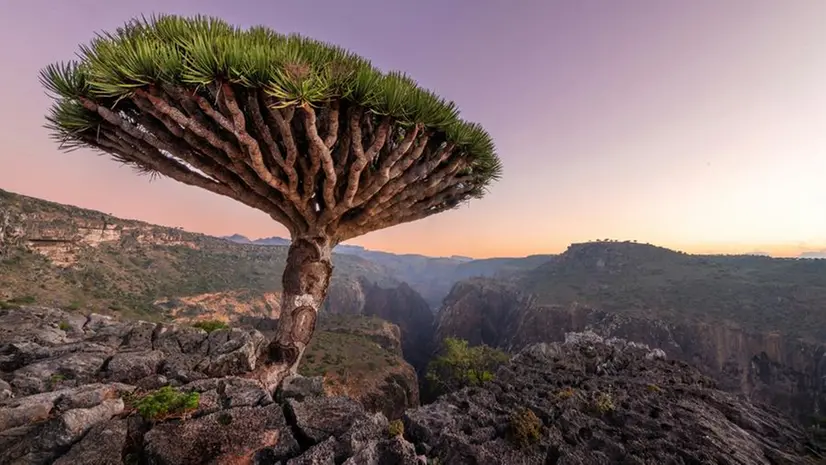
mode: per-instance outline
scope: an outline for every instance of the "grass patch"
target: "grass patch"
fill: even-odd
[[[187,393],[178,391],[170,386],[165,386],[157,390],[146,394],[136,400],[134,405],[137,412],[144,418],[151,421],[156,421],[175,416],[182,415],[198,408],[201,395],[197,392],[191,392]]]
[[[229,327],[225,322],[218,320],[204,320],[192,324],[193,327],[201,329],[209,333],[217,330],[224,329]]]
[[[8,300],[8,304],[9,303],[13,305],[30,305],[36,303],[37,300],[35,296],[31,295],[24,295],[26,296],[15,297]]]

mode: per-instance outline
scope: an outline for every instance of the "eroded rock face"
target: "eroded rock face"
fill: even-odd
[[[676,323],[651,318],[641,319],[579,305],[567,307],[537,305],[533,298],[520,292],[512,285],[487,279],[473,279],[456,284],[439,316],[436,334],[438,340],[451,336],[514,351],[534,343],[562,341],[567,332],[590,330],[605,337],[617,337],[642,342],[661,349],[670,357],[692,363],[714,378],[724,390],[741,393],[756,401],[768,403],[800,419],[804,419],[814,412],[821,412],[826,404],[826,346],[807,343],[774,333],[765,334],[748,332],[730,324]]]

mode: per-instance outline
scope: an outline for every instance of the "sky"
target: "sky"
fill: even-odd
[[[363,236],[348,243],[393,252],[489,257],[561,252],[570,243],[606,238],[646,242],[695,253],[765,253],[789,257],[826,248],[826,2],[814,0],[694,0],[690,2],[646,0],[422,0],[414,1],[364,0],[345,2],[338,0],[140,0],[4,0],[0,25],[0,95],[0,185],[2,189],[136,219],[216,235],[242,234],[254,238],[288,234],[284,228],[262,213],[225,198],[166,179],[152,181],[88,150],[62,154],[42,126],[50,101],[38,82],[38,71],[49,63],[70,59],[97,31],[111,30],[141,13],[210,14],[241,26],[266,25],[280,32],[296,32],[341,45],[372,60],[380,69],[405,71],[422,85],[457,103],[465,119],[481,123],[493,135],[505,174],[485,198],[453,211]]]

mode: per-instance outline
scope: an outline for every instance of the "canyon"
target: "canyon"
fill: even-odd
[[[480,260],[389,254],[341,244],[334,254],[335,269],[316,340],[305,374],[326,376],[328,392],[354,396],[393,417],[418,402],[418,381],[443,338],[456,337],[516,352],[532,344],[562,341],[568,332],[591,331],[606,338],[619,337],[661,349],[670,357],[696,365],[724,389],[773,406],[805,422],[821,416],[825,392],[823,356],[826,321],[826,261],[777,259],[754,256],[696,256],[633,242],[601,241],[573,245],[562,254]],[[264,334],[280,312],[280,276],[287,250],[283,239],[251,241],[241,237],[220,238],[150,224],[0,191],[0,306],[12,308],[34,304],[82,314],[96,313],[161,323],[191,324],[198,321],[221,320],[233,326],[254,324]],[[332,347],[349,347],[337,358],[329,354]],[[366,344],[381,349],[362,351],[356,347]],[[393,393],[391,402],[381,401],[382,393]],[[362,360],[358,364],[345,361],[347,355]]]

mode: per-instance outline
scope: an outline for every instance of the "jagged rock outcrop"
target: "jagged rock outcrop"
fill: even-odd
[[[121,321],[108,316],[93,314],[86,316],[60,310],[40,307],[0,310],[0,399],[45,393],[97,382],[126,384],[145,389],[154,389],[168,383],[174,386],[186,385],[201,392],[212,390],[223,393],[247,387],[237,383],[214,384],[210,380],[227,376],[242,376],[254,370],[277,324],[271,319],[248,319],[247,325],[208,332],[188,325]],[[418,384],[415,372],[401,357],[398,326],[378,320],[362,321],[363,317],[349,317],[338,322],[322,322],[319,340],[326,337],[337,344],[326,348],[326,352],[344,351],[377,345],[376,353],[364,352],[371,357],[347,362],[366,364],[344,376],[329,374],[336,383],[326,385],[326,392],[345,394],[362,402],[368,411],[382,412],[391,418],[398,418],[406,408],[419,404]],[[317,353],[313,344],[306,355]]]
[[[438,319],[436,339],[453,336],[510,350],[518,350],[532,343],[562,341],[566,332],[591,330],[605,337],[618,337],[641,342],[662,349],[671,357],[695,364],[707,374],[715,378],[723,389],[744,394],[755,400],[768,403],[800,419],[820,413],[826,404],[826,346],[808,343],[776,333],[758,333],[744,330],[730,323],[676,322],[651,317],[641,318],[614,312],[607,312],[581,305],[559,306],[539,305],[533,297],[521,292],[513,285],[486,279],[475,279],[458,283],[446,300]]]
[[[437,402],[408,412],[404,418],[407,436],[430,456],[451,464],[625,464],[799,464],[816,463],[803,432],[776,411],[759,407],[716,389],[715,382],[684,362],[663,359],[664,353],[641,344],[615,339],[605,340],[593,333],[569,334],[564,343],[531,345],[497,372],[496,379],[481,388],[470,388],[443,397]]]
[[[638,344],[586,334],[569,334],[564,343],[532,345],[499,370],[494,381],[440,398],[436,403],[404,412],[402,433],[381,413],[370,413],[358,402],[342,396],[325,396],[321,378],[290,377],[274,393],[264,390],[258,381],[239,375],[203,378],[179,385],[180,392],[199,392],[198,405],[181,415],[144,419],[134,408],[147,389],[131,384],[108,382],[80,384],[31,395],[16,395],[0,401],[0,464],[235,464],[285,465],[340,464],[350,465],[501,464],[583,465],[612,463],[635,464],[812,464],[820,450],[808,443],[804,434],[779,413],[759,407],[715,389],[713,381],[685,363],[665,360],[663,352]],[[16,340],[44,342],[52,328],[26,327]],[[103,341],[113,322],[96,319],[91,325]],[[146,328],[139,323],[126,331],[139,341]],[[129,352],[128,344],[119,346],[116,355]],[[182,340],[181,353],[187,352],[188,341]]]

